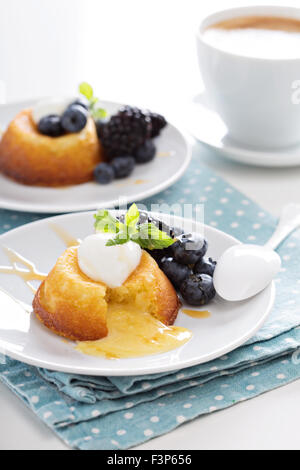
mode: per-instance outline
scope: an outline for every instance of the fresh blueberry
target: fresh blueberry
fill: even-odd
[[[165,249],[154,249],[150,250],[146,249],[146,250],[155,260],[159,266],[161,265],[161,261],[165,258],[169,256],[170,256],[170,252],[168,248],[163,248]]]
[[[80,132],[87,124],[88,114],[87,110],[80,105],[75,104],[70,106],[69,106],[63,114],[61,120],[62,125],[63,129],[67,132],[74,133]]]
[[[110,164],[106,163],[100,163],[95,167],[94,172],[94,177],[97,182],[101,184],[108,184],[114,180],[115,176],[114,170]]]
[[[177,290],[179,289],[183,281],[189,277],[192,273],[192,270],[187,266],[176,262],[173,258],[169,257],[170,258],[163,258],[160,263],[160,267],[165,274]]]
[[[122,156],[120,157],[115,157],[115,158],[111,160],[111,165],[114,171],[116,179],[117,178],[124,178],[129,176],[132,172],[134,168],[135,164],[135,159],[131,156]]]
[[[205,255],[208,247],[207,242],[205,239],[197,235],[182,235],[172,246],[173,255],[176,261],[183,264],[190,265],[197,263],[197,261]]]
[[[88,111],[89,109],[89,105],[88,101],[84,99],[79,97],[75,101],[70,104],[70,106],[77,105],[81,106],[86,110]]]
[[[216,265],[216,261],[213,261],[212,258],[207,258],[209,259],[203,258],[196,263],[193,270],[195,274],[206,274],[212,276],[213,276]]]
[[[153,140],[146,140],[146,141],[143,146],[138,149],[135,154],[135,159],[137,163],[141,164],[150,162],[154,158],[156,151],[156,149],[152,141]]]
[[[57,137],[62,136],[64,132],[61,124],[61,120],[60,116],[56,115],[49,115],[44,117],[39,121],[38,126],[39,133],[49,136],[53,137]]]
[[[182,283],[180,289],[181,294],[183,298],[187,303],[191,305],[198,306],[206,304],[213,299],[216,293],[214,287],[213,282],[213,278],[206,274],[192,274],[186,279]]]

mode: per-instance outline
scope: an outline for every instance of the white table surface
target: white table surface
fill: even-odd
[[[222,411],[200,418],[181,426],[169,434],[152,440],[136,448],[138,449],[283,449],[300,449],[299,434],[300,409],[299,405],[300,381],[293,383]],[[277,215],[284,204],[291,201],[300,202],[300,168],[271,170],[238,165],[219,158],[216,154],[204,147],[200,147],[203,162],[225,178],[232,184],[273,214]],[[4,385],[0,384],[0,449],[66,449],[67,447],[16,397]]]

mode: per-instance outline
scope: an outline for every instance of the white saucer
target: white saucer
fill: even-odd
[[[47,329],[31,314],[19,305],[11,296],[30,306],[33,299],[33,293],[20,277],[6,273],[0,273],[0,351],[16,359],[36,366],[64,372],[91,375],[137,375],[150,374],[182,369],[191,366],[213,360],[244,344],[260,328],[267,318],[273,305],[275,289],[274,282],[256,296],[242,302],[227,302],[217,297],[204,309],[208,308],[212,316],[204,319],[193,318],[180,311],[176,320],[176,325],[184,327],[192,331],[193,335],[189,342],[179,348],[165,353],[142,357],[112,360],[84,355],[75,349],[75,343],[63,340]],[[64,229],[73,237],[82,239],[93,231],[93,212],[85,212],[43,219],[37,222],[27,224],[1,235],[0,240],[0,265],[9,267],[10,263],[2,247],[9,247],[33,262],[38,270],[47,273],[65,248],[65,244],[49,226],[53,222]],[[208,255],[217,260],[226,249],[239,242],[225,233],[208,226],[195,225],[193,221],[173,216],[171,220],[172,225],[179,227],[204,233],[209,245]],[[169,223],[171,218],[165,214],[152,214]],[[3,290],[11,295],[6,295]]]
[[[245,164],[267,167],[288,167],[300,165],[300,145],[285,148],[280,150],[262,151],[248,147],[244,147],[235,141],[229,136],[227,127],[215,110],[210,106],[206,94],[204,93],[194,97],[193,101],[189,103],[187,111],[185,114],[186,126],[190,133],[199,141],[210,146],[216,150],[222,155],[227,158]],[[299,139],[300,137],[300,127],[299,129]]]

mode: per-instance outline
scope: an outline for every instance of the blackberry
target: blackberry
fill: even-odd
[[[183,233],[180,230],[170,226],[164,222],[159,219],[155,218],[151,215],[150,215],[145,211],[140,211],[140,216],[139,223],[151,223],[153,224],[160,230],[167,233],[171,238],[174,238]]]
[[[105,120],[99,120],[101,119],[97,120],[96,119],[95,123],[97,134],[99,139],[102,139],[104,131],[105,125],[106,127],[107,121]]]
[[[151,223],[153,223],[160,230],[165,232],[172,238],[173,238],[177,237],[183,233],[182,230],[177,228],[171,227],[164,222],[160,220],[155,218],[146,211],[141,210],[140,212],[140,216],[138,224]],[[125,221],[125,215],[121,215],[117,218],[121,221],[120,222],[124,223]],[[156,251],[156,250],[149,250],[150,253],[152,253]],[[157,250],[158,251],[164,251],[162,250]],[[168,250],[171,248],[170,246]]]
[[[161,115],[157,113],[154,113],[150,112],[149,114],[151,121],[152,125],[152,129],[151,138],[155,137],[159,135],[161,130],[167,125],[167,122],[165,118]]]
[[[124,106],[117,114],[113,115],[107,123],[101,130],[101,141],[108,157],[111,158],[124,155],[134,155],[137,149],[143,146],[146,140],[151,137],[152,129],[151,119],[148,113],[134,107]]]
[[[156,249],[150,250],[146,249],[146,250],[157,263],[160,267],[161,266],[161,262],[168,257],[171,256],[171,253],[168,247],[163,249]]]

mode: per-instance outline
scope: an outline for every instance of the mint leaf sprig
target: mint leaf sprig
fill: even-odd
[[[79,86],[79,93],[85,97],[88,100],[89,104],[90,112],[92,116],[95,120],[99,119],[103,119],[107,116],[107,112],[104,108],[100,107],[98,98],[94,96],[94,92],[92,86],[86,82],[82,82]]]
[[[150,250],[167,248],[175,242],[166,232],[160,230],[152,223],[148,223],[138,224],[140,214],[136,204],[132,204],[125,216],[125,223],[122,223],[114,217],[106,210],[99,210],[95,216],[95,229],[97,233],[114,233],[115,237],[107,241],[106,246],[113,246],[125,243],[129,241],[133,241],[141,246],[141,248]]]

